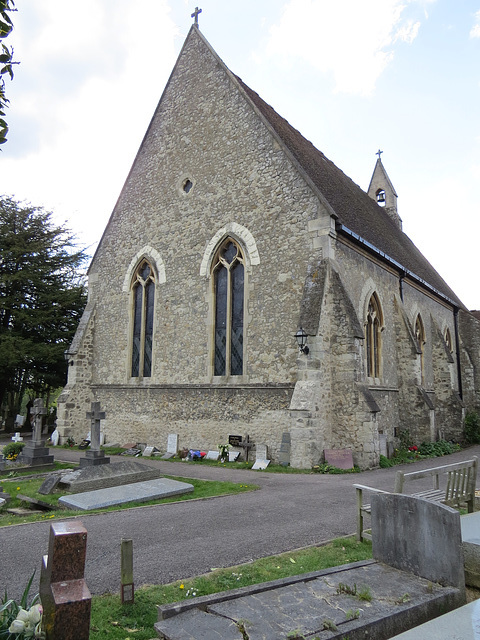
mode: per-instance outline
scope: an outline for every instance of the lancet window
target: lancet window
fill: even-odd
[[[381,344],[382,316],[380,304],[377,295],[374,293],[371,297],[368,306],[365,326],[366,348],[367,374],[369,377],[380,378],[381,354]]]
[[[421,384],[423,385],[425,381],[425,350],[426,336],[423,322],[420,314],[418,314],[415,323],[415,335],[420,353]]]
[[[219,248],[212,263],[214,294],[214,376],[234,376],[243,374],[244,302],[244,282],[245,262],[241,248],[233,239],[227,238]]]
[[[450,353],[454,352],[453,351],[453,346],[451,334],[449,328],[446,328],[444,335],[444,339],[449,352]]]
[[[133,325],[131,371],[131,377],[150,377],[152,370],[152,356],[155,289],[155,276],[152,266],[147,260],[143,260],[136,269],[132,283],[133,313]]]

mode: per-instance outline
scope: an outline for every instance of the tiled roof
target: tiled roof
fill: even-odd
[[[375,201],[308,141],[256,93],[236,77],[244,91],[329,204],[338,218],[338,222],[363,240],[389,259],[397,263],[459,306],[465,308],[459,299],[410,239],[394,222],[382,207],[378,206]],[[340,226],[339,233],[343,233]]]

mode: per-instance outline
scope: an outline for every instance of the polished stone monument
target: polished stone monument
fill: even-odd
[[[40,598],[43,608],[43,616],[42,625],[47,640],[88,640],[90,627],[91,595],[84,578],[84,572],[86,553],[87,532],[80,520],[71,520],[66,522],[56,522],[51,524],[48,555],[43,557],[40,581]]]

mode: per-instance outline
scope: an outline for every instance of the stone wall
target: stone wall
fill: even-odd
[[[276,461],[283,433],[291,432],[291,465],[307,468],[319,462],[324,448],[352,448],[355,462],[363,467],[376,465],[385,442],[396,447],[400,430],[408,429],[415,441],[434,439],[440,431],[456,438],[461,432],[462,405],[456,364],[457,345],[460,350],[468,405],[479,406],[480,332],[469,314],[460,313],[462,345],[457,344],[453,307],[335,231],[335,221],[307,179],[203,37],[194,28],[187,39],[89,269],[89,303],[69,354],[69,381],[59,401],[58,427],[62,437],[83,438],[88,430],[85,414],[96,399],[108,415],[103,427],[109,442],[141,441],[164,448],[168,433],[178,433],[180,447],[215,448],[231,434],[250,435],[253,441],[267,444],[272,459]],[[240,244],[245,260],[244,375],[221,378],[213,375],[214,299],[211,264],[216,249],[227,236]],[[133,302],[131,288],[133,274],[140,260],[147,257],[156,273],[152,373],[149,378],[130,377]],[[377,379],[366,376],[364,326],[369,299],[375,291],[382,307],[381,369]],[[420,312],[426,331],[422,375],[420,351],[412,328]],[[299,356],[293,335],[301,324],[309,335],[310,354]],[[443,336],[447,328],[453,339],[453,354],[447,353]]]

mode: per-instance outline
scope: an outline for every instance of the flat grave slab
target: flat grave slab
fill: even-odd
[[[59,487],[75,493],[82,492],[111,487],[132,483],[149,480],[161,477],[161,471],[157,468],[151,467],[136,460],[129,459],[121,462],[88,467],[64,474],[61,479]]]
[[[226,638],[257,640],[278,640],[286,637],[294,630],[298,631],[298,636],[310,639],[372,638],[384,640],[401,631],[406,630],[458,605],[461,595],[459,589],[443,586],[375,561],[365,561],[245,588],[184,601],[159,607],[159,621],[154,625],[158,635],[165,640],[189,639],[194,640],[217,638],[209,631],[222,619],[236,624],[238,630],[230,629],[235,635],[225,635]],[[357,596],[363,590],[371,595],[371,600],[362,600]],[[186,628],[187,622],[190,626],[188,635],[180,635]],[[348,589],[356,590],[357,595],[347,593]],[[242,636],[242,625],[246,632]]]
[[[480,599],[475,601],[401,634],[393,637],[392,640],[477,640],[480,636]]]
[[[68,496],[64,496],[59,499],[59,504],[68,508],[87,511],[104,507],[132,502],[145,502],[151,500],[165,498],[172,496],[193,492],[194,488],[192,484],[172,480],[165,478],[133,483],[124,485],[80,493]]]
[[[27,503],[39,509],[46,511],[56,510],[58,506],[53,505],[41,500],[29,497],[17,492],[16,497],[22,501]]]
[[[267,468],[270,462],[270,460],[261,459],[257,459],[252,467],[252,470],[263,470]]]
[[[33,509],[23,508],[21,507],[13,508],[14,507],[6,509],[7,513],[18,516],[25,516],[36,515],[40,514],[45,513],[45,511]]]

